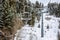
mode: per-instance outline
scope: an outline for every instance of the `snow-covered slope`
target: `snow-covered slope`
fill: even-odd
[[[45,14],[43,19],[45,20],[43,20],[44,26],[44,32],[43,30],[44,34],[44,38],[42,39],[47,40],[57,40],[58,30],[59,23],[57,19],[56,18],[56,17],[48,15],[47,17]],[[41,21],[40,20],[40,22],[41,22]],[[47,28],[48,27],[50,28]]]
[[[16,36],[16,40],[21,40],[19,39],[24,40],[57,40],[58,30],[59,23],[56,17],[48,15],[48,16],[44,14],[43,20],[44,19],[43,21],[44,25],[43,24],[44,32],[43,30],[44,36],[42,39],[41,34],[41,18],[39,22],[38,23],[37,19],[35,19],[35,23],[34,27],[32,27],[29,25],[25,25],[22,29],[17,32]],[[38,27],[40,24],[40,28]],[[47,28],[48,27],[50,28]]]

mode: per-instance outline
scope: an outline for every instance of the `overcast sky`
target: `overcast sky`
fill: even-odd
[[[60,0],[50,0],[52,1],[48,0],[29,0],[33,3],[35,3],[35,1],[38,1],[44,4],[44,5],[48,5],[46,4],[50,1],[51,2],[55,2],[60,3]]]

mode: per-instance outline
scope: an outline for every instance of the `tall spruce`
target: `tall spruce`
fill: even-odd
[[[14,1],[10,0],[6,0],[4,3],[3,8],[4,6],[4,15],[3,19],[5,27],[12,29],[11,28],[13,27],[13,23],[12,20],[15,13],[15,9],[14,4],[15,6]]]
[[[59,16],[55,14],[59,14],[57,13],[58,9],[58,3],[49,3],[48,5],[48,9],[51,16],[52,15]]]
[[[0,28],[3,28],[4,27],[4,23],[3,19],[4,15],[4,9],[3,4],[4,6],[4,0],[1,0],[0,3]]]

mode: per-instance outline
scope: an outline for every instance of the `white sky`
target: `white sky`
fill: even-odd
[[[60,0],[50,0],[52,1],[48,0],[29,0],[33,3],[35,3],[35,1],[38,1],[44,4],[44,5],[48,5],[46,4],[50,1],[51,2],[55,2],[60,3]]]

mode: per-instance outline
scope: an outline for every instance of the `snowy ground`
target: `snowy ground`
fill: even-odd
[[[44,19],[43,21],[44,25],[43,24],[44,28],[43,26],[44,29],[43,34],[44,32],[44,37],[41,37],[41,18],[39,22],[38,23],[37,19],[35,19],[35,23],[34,27],[29,26],[31,25],[26,25],[20,30],[18,30],[16,35],[15,40],[58,40],[57,37],[58,33],[58,29],[59,23],[56,17],[44,14],[43,20]],[[47,26],[49,26],[49,29],[47,29]],[[40,25],[40,28],[37,27]]]

